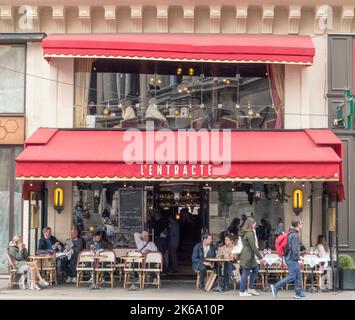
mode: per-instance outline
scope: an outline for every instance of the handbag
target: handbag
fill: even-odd
[[[234,255],[240,255],[243,249],[243,244],[240,236],[238,239],[238,242],[237,243],[232,250],[232,252],[230,252]]]

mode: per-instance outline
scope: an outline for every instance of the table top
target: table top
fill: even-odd
[[[121,259],[126,260],[143,260],[144,258],[144,256],[122,256]]]
[[[55,255],[35,255],[33,256],[33,255],[28,257],[31,259],[37,260],[42,259],[50,259],[55,258]]]
[[[221,258],[215,257],[217,258],[205,258],[205,261],[216,262],[227,262],[229,261],[230,262],[235,260],[232,258],[225,258],[219,257]]]
[[[84,255],[86,256],[82,256],[81,259],[84,260],[96,259],[98,260],[103,259],[107,259],[108,257],[109,256],[101,255]]]

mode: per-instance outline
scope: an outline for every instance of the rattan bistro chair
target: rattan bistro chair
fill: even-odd
[[[105,256],[108,258],[101,259],[98,264],[96,268],[97,280],[98,278],[98,284],[110,284],[112,289],[114,286],[114,272],[116,269],[116,256],[114,251],[112,250],[102,250],[100,253],[101,256]],[[104,280],[105,273],[110,275],[110,280],[108,281]]]
[[[18,285],[19,285],[19,281],[16,280],[23,274],[17,273],[15,266],[15,264],[13,260],[9,254],[7,254],[8,266],[9,275],[10,275],[8,283],[8,288],[13,288],[15,284]]]
[[[143,274],[142,275],[142,289],[147,284],[157,285],[158,289],[160,289],[161,282],[160,279],[160,275],[162,271],[163,267],[163,257],[161,253],[159,252],[149,252],[148,254],[147,252],[144,262],[144,267],[142,270]],[[148,274],[152,274],[152,273],[156,274],[157,278],[157,282],[151,281],[152,282],[146,281]]]
[[[88,250],[85,250],[80,252],[78,257],[76,270],[77,272],[77,280],[76,287],[79,287],[81,283],[91,283],[92,285],[95,276],[96,276],[94,272],[94,265],[95,261],[94,259],[90,259],[90,256],[94,253]],[[89,272],[93,275],[92,276],[88,281],[84,281],[83,279],[84,275],[85,272]]]
[[[113,251],[115,252],[116,260],[116,270],[114,274],[114,278],[119,280],[120,283],[123,277],[124,262],[122,258],[124,256],[126,256],[129,251],[136,250],[132,248],[114,248]]]
[[[200,276],[200,271],[198,270],[194,273],[196,273],[196,290],[199,290]],[[206,278],[208,279],[212,273],[216,272],[215,271],[211,269],[207,269]]]
[[[138,278],[139,279],[134,282],[135,284],[139,284],[139,287],[142,288],[143,273],[144,259],[136,260],[133,258],[138,257],[142,257],[142,253],[134,251],[130,251],[127,255],[132,257],[132,260],[128,260],[130,259],[124,261],[124,269],[123,267],[124,275],[124,288],[126,288],[128,284],[129,283],[133,283],[133,271],[134,272],[138,274]],[[133,266],[133,262],[134,264],[134,269]]]
[[[54,254],[53,257],[51,259],[45,260],[42,263],[42,265],[41,270],[45,278],[50,284],[51,285],[57,285],[57,281],[56,262],[56,258]]]

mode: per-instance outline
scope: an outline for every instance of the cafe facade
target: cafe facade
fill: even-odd
[[[181,257],[187,261],[191,256],[192,245],[199,240],[202,232],[210,231],[218,242],[220,233],[228,227],[234,218],[252,214],[258,222],[266,217],[274,229],[280,217],[287,226],[296,214],[304,220],[302,242],[306,247],[314,246],[317,234],[335,232],[334,221],[337,204],[344,199],[342,143],[328,128],[327,101],[325,97],[327,34],[318,24],[329,12],[319,5],[265,5],[256,2],[248,5],[236,5],[228,2],[217,4],[142,4],[132,1],[115,5],[95,6],[88,1],[77,6],[69,5],[43,6],[33,1],[31,8],[32,29],[27,30],[22,41],[26,49],[25,108],[21,115],[25,121],[24,135],[26,140],[16,158],[16,182],[22,183],[20,208],[22,213],[21,232],[31,251],[35,251],[42,226],[51,226],[56,237],[62,240],[68,238],[72,224],[79,224],[85,236],[102,229],[106,223],[113,227],[110,239],[116,247],[133,245],[129,232],[148,229],[154,237],[153,222],[158,211],[163,217],[173,215],[181,222]],[[21,17],[17,10],[21,3],[1,4],[0,31],[14,36],[21,32],[17,23]],[[336,28],[343,28],[343,8],[335,7]],[[36,36],[36,41],[25,39],[30,33]],[[9,37],[6,46],[13,46]]]

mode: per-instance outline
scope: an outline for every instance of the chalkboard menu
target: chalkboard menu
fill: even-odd
[[[129,231],[133,230],[142,231],[143,223],[143,189],[134,189],[129,188],[125,189],[119,189],[120,199],[120,219],[119,217],[120,225],[120,231]]]

